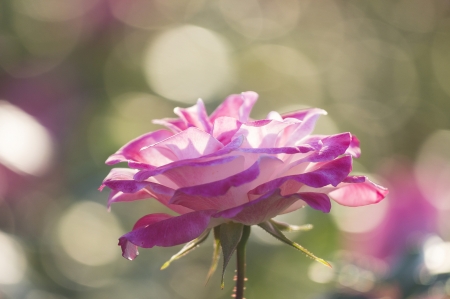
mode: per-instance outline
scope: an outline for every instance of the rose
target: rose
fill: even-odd
[[[240,95],[230,95],[209,117],[201,100],[189,108],[177,108],[173,110],[180,118],[156,120],[155,123],[164,125],[170,129],[151,132],[136,138],[121,148],[105,162],[110,165],[127,161],[129,168],[114,168],[105,179],[100,189],[106,186],[112,189],[108,203],[154,198],[180,216],[175,216],[159,213],[146,215],[137,221],[132,231],[122,236],[119,241],[125,258],[134,259],[138,253],[137,247],[150,248],[156,246],[168,247],[192,241],[211,229],[225,223],[238,223],[248,226],[257,224],[268,230],[270,218],[293,211],[305,205],[327,213],[331,210],[330,197],[339,204],[352,207],[376,203],[383,199],[387,193],[386,189],[373,183],[363,176],[349,176],[352,169],[352,157],[358,157],[360,153],[358,139],[348,132],[334,135],[310,135],[318,117],[327,113],[320,109],[308,109],[281,115],[273,111],[264,120],[250,120],[249,115],[252,107],[258,98],[255,92],[245,92]]]

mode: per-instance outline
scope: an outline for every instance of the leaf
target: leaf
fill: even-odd
[[[234,252],[235,252],[243,233],[244,224],[230,222],[220,225],[220,241],[224,258],[222,274],[221,283],[221,288],[224,289],[224,276],[225,270]]]
[[[216,270],[220,256],[220,250],[221,246],[220,239],[220,226],[216,226],[215,228],[214,226],[214,248],[212,261],[211,266],[207,275],[206,281],[206,285],[207,284],[209,280]]]
[[[283,222],[279,222],[272,219],[270,220],[269,220],[276,228],[283,232],[287,232],[306,231],[311,230],[313,227],[314,226],[310,224],[300,225],[302,226],[291,225]]]
[[[163,270],[167,268],[171,263],[172,262],[186,255],[190,252],[196,248],[203,242],[206,240],[210,232],[210,229],[208,229],[203,232],[199,237],[187,243],[186,244],[179,252],[171,257],[168,261],[164,263],[160,269]]]
[[[298,244],[290,240],[282,233],[280,229],[279,229],[275,226],[271,220],[265,222],[258,224],[258,225],[270,234],[281,241],[303,252],[308,256],[316,261],[317,261],[328,267],[332,268],[330,264],[326,261],[322,259],[317,257],[305,248]]]

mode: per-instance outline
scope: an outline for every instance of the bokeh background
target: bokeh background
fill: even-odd
[[[165,210],[152,200],[114,205],[109,213],[106,208],[107,192],[96,191],[109,169],[104,163],[105,159],[127,141],[158,127],[150,122],[155,118],[171,117],[175,106],[187,107],[202,97],[210,113],[228,94],[251,90],[261,95],[251,117],[263,119],[271,109],[283,112],[310,106],[323,108],[329,113],[319,121],[316,132],[327,134],[350,131],[358,136],[362,145],[362,157],[355,163],[354,172],[367,174],[391,190],[389,197],[379,205],[357,208],[333,207],[330,216],[307,208],[280,218],[295,224],[313,223],[314,230],[289,235],[296,241],[333,264],[332,271],[312,261],[293,249],[280,244],[255,227],[249,243],[247,298],[449,298],[450,291],[450,2],[446,0],[373,0],[367,1],[257,0],[2,0],[0,9],[0,298],[16,299],[215,298],[230,298],[233,286],[233,265],[226,271],[225,290],[221,291],[219,273],[204,285],[212,253],[212,241],[162,271],[158,268],[180,248],[157,248],[146,250],[133,262],[123,259],[116,240],[143,214]]]

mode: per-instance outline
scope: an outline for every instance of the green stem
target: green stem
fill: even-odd
[[[250,226],[244,226],[242,236],[240,241],[237,247],[237,273],[236,282],[235,295],[235,299],[244,299],[244,294],[245,286],[244,288],[245,280],[245,269],[246,265],[245,258],[246,258],[245,254],[246,244],[250,234]]]

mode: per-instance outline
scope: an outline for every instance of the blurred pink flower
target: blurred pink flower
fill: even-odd
[[[376,203],[383,199],[388,190],[373,183],[363,176],[349,176],[352,169],[352,157],[358,157],[360,153],[358,139],[348,132],[329,136],[311,135],[318,117],[327,113],[320,109],[308,109],[281,115],[273,111],[264,120],[250,120],[249,115],[258,95],[253,92],[245,92],[239,95],[230,95],[209,117],[201,100],[189,108],[176,108],[175,112],[179,118],[155,120],[155,123],[164,125],[170,129],[151,132],[136,138],[121,148],[105,162],[110,165],[127,161],[129,168],[114,168],[105,179],[100,189],[106,186],[112,189],[108,203],[154,198],[180,215],[176,216],[165,214],[148,214],[137,221],[132,231],[122,236],[119,241],[125,258],[134,259],[138,253],[137,247],[150,248],[156,246],[168,247],[188,242],[200,236],[204,231],[225,223],[234,222],[249,226],[263,223],[278,215],[293,211],[305,205],[327,213],[331,208],[329,196],[339,204],[352,207]]]
[[[438,211],[425,197],[419,188],[419,185],[414,175],[411,163],[403,157],[395,157],[386,161],[382,166],[380,172],[387,181],[390,192],[387,204],[387,209],[382,221],[376,228],[366,233],[349,236],[347,247],[351,250],[358,251],[366,255],[390,262],[397,261],[400,256],[404,255],[407,250],[414,248],[422,242],[429,236],[437,233],[438,229]]]

